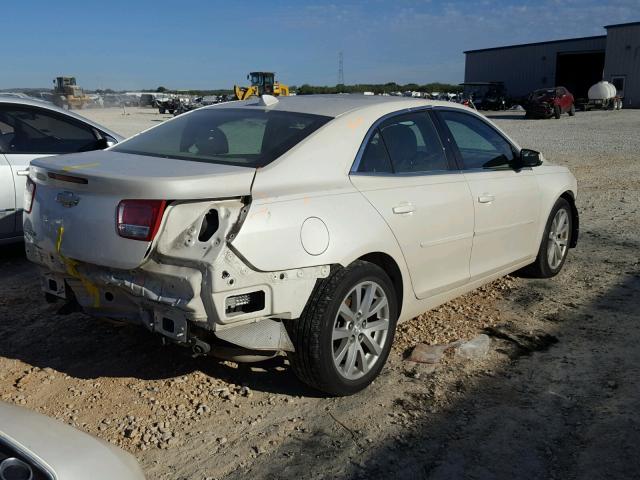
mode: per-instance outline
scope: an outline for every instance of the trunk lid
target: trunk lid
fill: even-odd
[[[148,200],[198,200],[236,197],[249,195],[255,172],[253,168],[171,159],[106,151],[100,151],[36,159],[31,163],[30,177],[37,184],[32,212],[25,215],[24,226],[27,239],[46,252],[59,252],[63,257],[93,264],[124,269],[134,269],[144,261],[152,243],[124,238],[118,234],[116,226],[116,210],[121,200],[143,199]],[[163,232],[161,226],[156,238]]]

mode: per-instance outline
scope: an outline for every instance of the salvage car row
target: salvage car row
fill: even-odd
[[[266,358],[285,351],[298,378],[329,395],[348,395],[367,387],[381,371],[392,346],[396,324],[505,274],[524,267],[532,276],[551,277],[560,271],[579,234],[575,179],[566,168],[553,166],[536,151],[521,148],[488,120],[467,108],[444,102],[365,96],[320,96],[277,98],[267,97],[202,108],[175,118],[128,140],[82,117],[36,101],[0,100],[0,158],[7,189],[4,242],[19,239],[23,224],[27,257],[41,266],[44,289],[49,300],[60,299],[90,315],[134,322],[200,354],[209,353],[238,361]],[[132,457],[83,434],[38,415],[0,404],[0,478],[83,478],[96,461],[104,461],[104,473],[121,478],[143,478]],[[82,452],[93,461],[90,466],[75,458]]]

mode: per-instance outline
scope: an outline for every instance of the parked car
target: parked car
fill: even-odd
[[[96,480],[144,480],[143,473],[134,457],[111,444],[41,414],[13,405],[0,402],[0,480],[85,480],[89,478]]]
[[[553,117],[559,119],[562,113],[567,113],[571,116],[575,115],[575,107],[573,95],[564,87],[555,87],[536,90],[529,95],[526,105],[526,117],[550,118]]]
[[[123,137],[81,116],[43,101],[0,95],[0,244],[22,240],[22,222],[23,200],[29,163],[35,158],[52,155],[101,149],[121,141]]]
[[[511,100],[510,100],[503,82],[466,82],[461,84],[464,88],[464,97],[472,102],[475,109],[482,110],[505,110],[511,106]]]
[[[577,239],[576,180],[566,167],[551,165],[536,151],[521,148],[485,117],[457,104],[388,96],[323,95],[255,99],[204,107],[177,117],[106,150],[32,161],[24,225],[28,258],[43,266],[45,293],[77,304],[88,314],[138,323],[194,351],[251,360],[280,351],[287,352],[294,372],[307,384],[331,395],[351,394],[367,386],[380,372],[390,351],[396,325],[479,286],[525,266],[531,275],[546,278],[558,274]]]

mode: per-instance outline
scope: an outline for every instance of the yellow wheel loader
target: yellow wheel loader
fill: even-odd
[[[53,91],[54,95],[54,104],[62,108],[69,109],[81,109],[90,102],[89,96],[85,95],[82,88],[77,85],[75,77],[57,77],[53,81],[54,87]]]
[[[273,72],[252,72],[246,77],[251,81],[251,86],[248,87],[234,86],[234,91],[235,95],[238,100],[244,100],[249,98],[252,96],[259,96],[266,94],[276,96],[289,96],[289,87],[280,83],[275,81]]]

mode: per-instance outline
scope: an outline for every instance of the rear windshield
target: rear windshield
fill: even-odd
[[[119,152],[210,163],[218,163],[252,167],[262,167],[273,161],[329,121],[331,117],[290,112],[261,110],[245,108],[215,108],[196,110],[123,142],[111,150]]]

